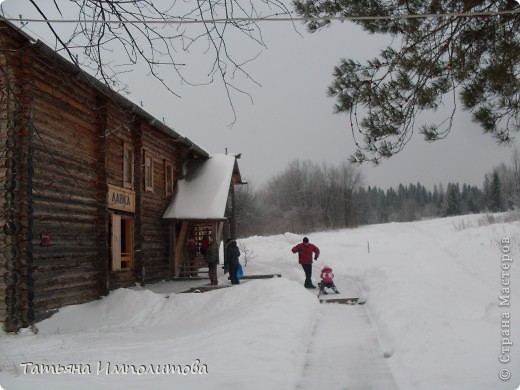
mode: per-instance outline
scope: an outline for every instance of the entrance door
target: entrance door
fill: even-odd
[[[133,269],[133,254],[134,218],[116,214],[112,214],[111,222],[111,255],[112,253],[111,269],[114,271],[128,269]]]

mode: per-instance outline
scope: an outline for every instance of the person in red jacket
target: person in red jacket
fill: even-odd
[[[314,244],[310,243],[308,238],[304,236],[303,242],[299,244],[292,248],[292,253],[298,253],[299,259],[299,264],[301,264],[303,269],[305,273],[305,288],[316,288],[313,284],[311,278],[312,273],[313,253],[314,255],[314,260],[318,259],[320,252],[318,248]]]

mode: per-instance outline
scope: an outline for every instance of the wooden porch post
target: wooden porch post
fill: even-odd
[[[181,227],[178,237],[176,237],[174,252],[175,252],[174,267],[174,276],[178,275],[180,268],[180,264],[182,253],[184,246],[184,244],[188,230],[189,222],[183,221]]]

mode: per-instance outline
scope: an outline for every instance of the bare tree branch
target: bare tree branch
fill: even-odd
[[[288,8],[280,0],[265,0],[245,3],[234,0],[189,0],[181,2],[142,0],[53,0],[52,7],[42,5],[34,0],[29,1],[40,16],[47,21],[49,32],[56,42],[55,50],[62,53],[76,65],[80,65],[112,88],[120,91],[125,88],[119,77],[134,68],[136,64],[145,64],[149,75],[161,83],[170,93],[180,96],[170,75],[172,69],[176,76],[175,80],[187,85],[196,86],[212,84],[218,81],[223,86],[233,113],[232,125],[236,120],[234,101],[236,93],[252,98],[243,82],[260,85],[247,70],[247,64],[258,56],[261,49],[265,47],[260,28],[254,18],[276,15],[290,15]],[[202,50],[208,65],[208,71],[193,77],[193,71],[185,62],[192,52]],[[233,51],[230,41],[245,38],[260,49],[254,54],[246,54],[239,50]],[[49,16],[53,10],[66,20],[77,20],[67,34],[57,28]],[[191,21],[202,20],[203,26],[176,24],[170,22]],[[218,23],[215,19],[225,20]]]

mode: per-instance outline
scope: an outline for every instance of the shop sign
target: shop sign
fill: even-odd
[[[113,209],[134,213],[135,211],[135,191],[130,190],[108,184],[109,189],[107,197],[108,208]]]

